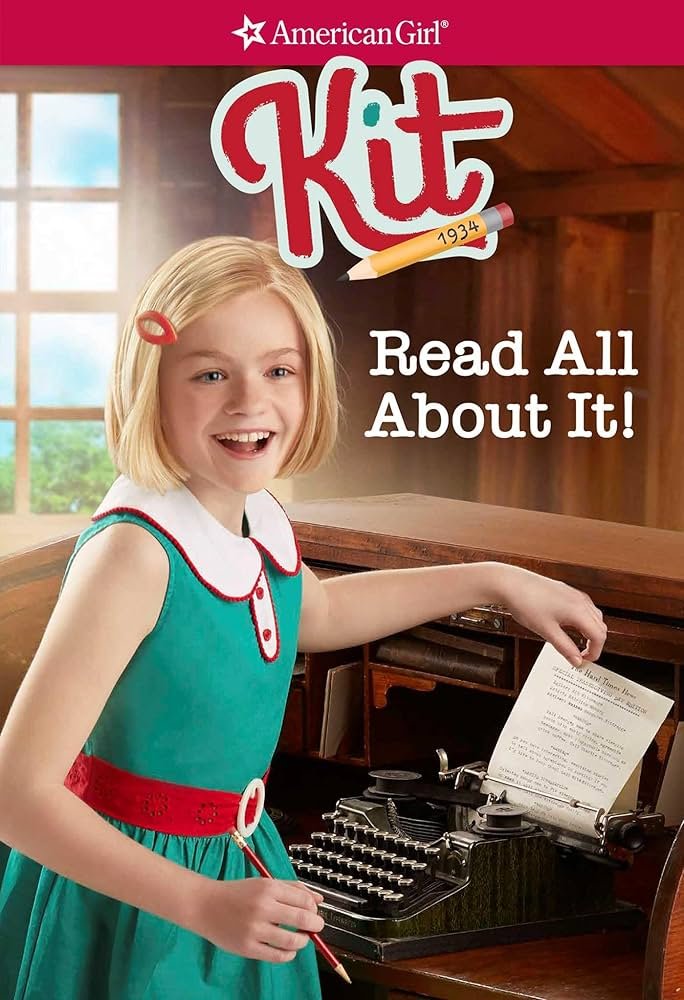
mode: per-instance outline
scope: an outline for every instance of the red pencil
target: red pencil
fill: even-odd
[[[343,966],[322,939],[318,933],[306,931],[316,947],[335,972],[348,983],[351,984],[351,980]],[[230,834],[231,838],[245,855],[263,878],[274,878],[263,863],[254,852],[237,830],[232,830]]]

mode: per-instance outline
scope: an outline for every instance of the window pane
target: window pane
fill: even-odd
[[[32,421],[30,430],[31,490],[31,511],[35,513],[93,513],[116,476],[106,449],[104,423],[97,421],[70,421]]]
[[[16,287],[16,204],[12,202],[0,202],[0,291],[13,291]]]
[[[13,421],[0,421],[0,513],[12,512],[14,508],[15,466],[15,425]]]
[[[117,94],[34,94],[32,98],[31,139],[32,160],[31,165],[31,182],[34,186],[103,187],[116,187],[119,182],[119,99]]]
[[[31,203],[30,229],[30,269],[32,290],[86,290],[109,291],[117,288],[118,208],[116,203],[35,203]]]
[[[0,186],[15,187],[17,180],[16,164],[17,160],[17,99],[15,94],[2,93],[0,97]]]
[[[16,368],[15,353],[15,333],[16,317],[12,314],[0,314],[0,405],[15,405],[15,372]]]
[[[104,406],[107,381],[115,350],[117,318],[115,314],[32,314],[31,319],[30,358],[30,398],[32,406]]]

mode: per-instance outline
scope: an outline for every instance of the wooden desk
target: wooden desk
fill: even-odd
[[[641,1000],[645,934],[641,932],[616,932],[479,949],[453,954],[381,964],[338,952],[352,980],[354,1000],[412,1000],[418,996],[444,1000]],[[332,981],[338,977],[323,975],[323,1000],[336,1000],[349,995],[349,987]]]

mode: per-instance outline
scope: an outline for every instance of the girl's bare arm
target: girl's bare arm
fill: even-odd
[[[76,557],[38,651],[13,704],[0,737],[0,839],[54,871],[95,890],[187,927],[194,922],[193,905],[206,878],[157,855],[119,831],[63,786],[64,778],[92,729],[118,679],[143,638],[153,629],[164,600],[169,570],[165,551],[147,531],[135,525],[123,524],[110,527],[88,541]]]

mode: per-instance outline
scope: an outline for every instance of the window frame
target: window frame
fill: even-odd
[[[31,67],[0,67],[0,93],[17,94],[17,168],[16,187],[0,186],[0,201],[15,202],[17,213],[17,278],[15,291],[0,291],[0,312],[15,314],[15,403],[10,406],[0,406],[0,420],[11,420],[15,428],[15,491],[13,512],[0,515],[0,535],[4,523],[12,530],[20,521],[51,518],[67,529],[83,522],[83,514],[47,515],[30,512],[30,431],[32,420],[104,420],[104,407],[31,406],[30,397],[30,318],[32,313],[77,313],[100,312],[115,313],[119,331],[144,254],[142,243],[133,232],[143,224],[143,191],[148,192],[144,218],[155,218],[149,195],[157,171],[155,117],[159,70],[132,68]],[[119,187],[31,187],[30,177],[31,95],[44,93],[117,93],[119,98]],[[31,202],[59,202],[114,202],[118,204],[118,285],[116,291],[30,291],[29,233]],[[151,126],[151,143],[144,140],[144,126],[149,139]]]

